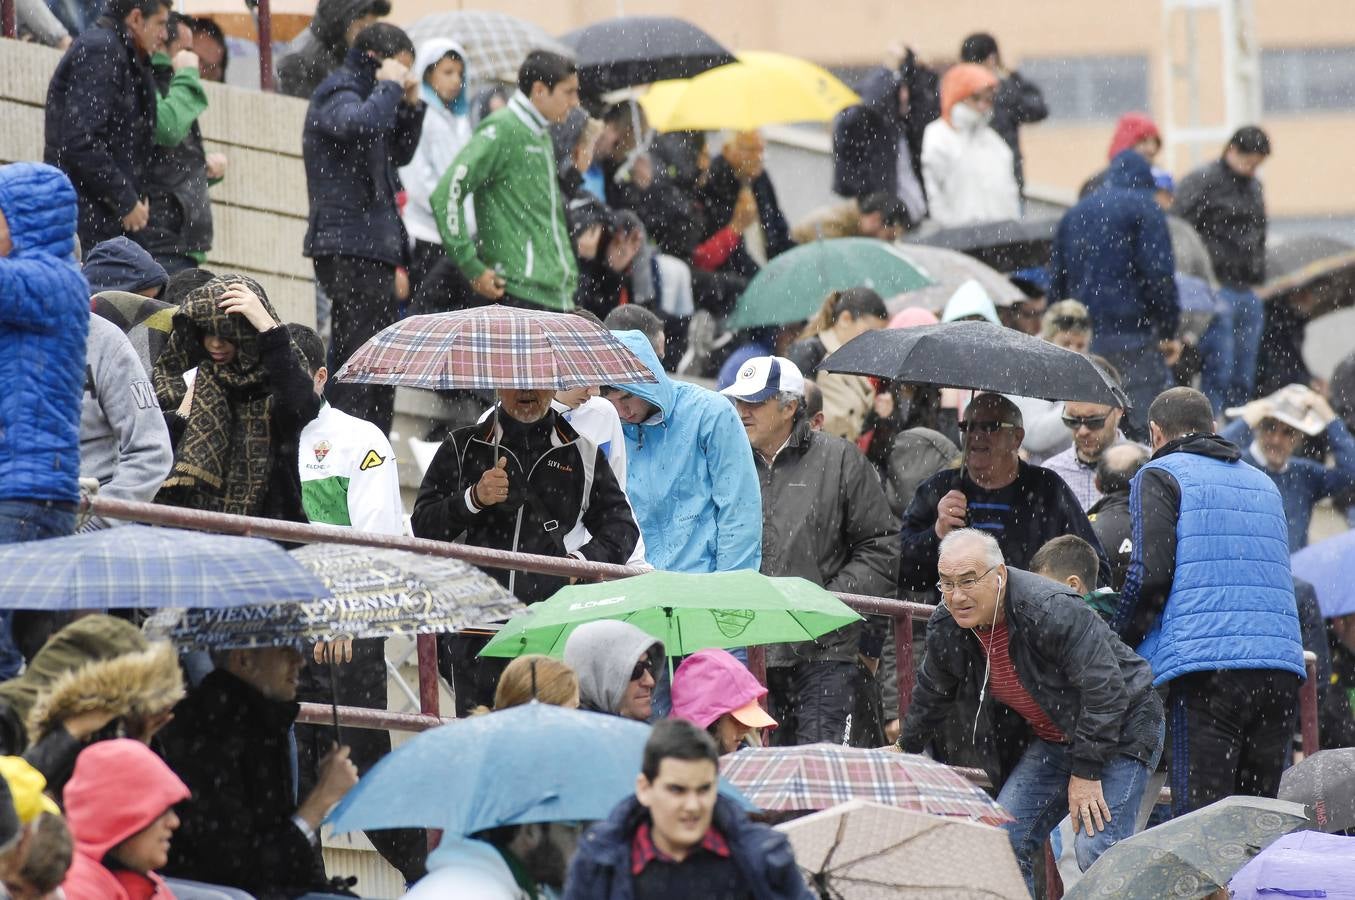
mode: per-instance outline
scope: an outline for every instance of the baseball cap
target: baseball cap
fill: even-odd
[[[788,359],[777,356],[764,356],[748,360],[740,369],[735,381],[720,393],[732,398],[752,403],[761,402],[782,392],[803,396],[805,391],[803,375],[795,364]]]

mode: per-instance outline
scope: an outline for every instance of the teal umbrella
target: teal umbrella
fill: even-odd
[[[565,587],[549,599],[512,618],[480,654],[484,656],[513,657],[536,652],[561,657],[568,634],[581,623],[606,619],[627,621],[663,642],[669,656],[684,656],[706,648],[729,648],[775,643],[811,640],[862,618],[825,589],[801,578],[771,578],[751,570],[702,574],[684,574],[656,571],[614,582]]]
[[[829,292],[857,287],[869,287],[885,298],[932,285],[933,281],[897,248],[883,241],[867,238],[842,238],[801,245],[778,256],[761,269],[748,285],[727,322],[727,328],[734,330],[763,325],[778,325],[806,320],[814,316]]]

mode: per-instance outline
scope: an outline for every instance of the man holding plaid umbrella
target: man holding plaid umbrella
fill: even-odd
[[[454,431],[438,451],[425,475],[411,516],[415,536],[452,541],[463,535],[467,544],[507,550],[625,565],[640,535],[631,508],[601,449],[580,435],[552,408],[553,390],[500,389],[494,414],[488,420]],[[474,658],[485,641],[461,635],[443,637],[443,662],[450,665],[459,716],[477,705],[492,705],[494,686],[503,664]],[[493,574],[524,603],[546,599],[567,582],[563,577],[496,569]],[[567,551],[563,538],[581,521],[592,538],[574,552]]]

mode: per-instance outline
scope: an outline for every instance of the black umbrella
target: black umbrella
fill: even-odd
[[[710,69],[736,62],[734,55],[703,30],[682,19],[659,16],[631,16],[605,20],[564,35],[561,40],[575,51],[582,90],[587,94],[596,95],[627,87],[665,80],[690,78]]]
[[[953,322],[912,328],[869,331],[850,341],[822,362],[818,370],[878,377],[883,379],[1055,400],[1069,400],[1129,408],[1128,398],[1120,388],[1114,386],[1100,369],[1086,357],[1021,332],[983,322]]]
[[[1038,219],[1007,220],[943,229],[912,239],[915,243],[946,248],[963,252],[1004,273],[1046,265],[1049,261],[1059,218],[1036,218]]]
[[[1266,255],[1266,281],[1257,294],[1267,301],[1285,301],[1301,290],[1308,290],[1316,301],[1309,317],[1344,307],[1355,305],[1355,248],[1350,243],[1322,235],[1307,234],[1273,240],[1268,245]]]
[[[1355,747],[1319,751],[1286,770],[1282,776],[1279,791],[1280,799],[1307,805],[1315,811],[1313,817],[1321,831],[1334,832],[1355,829]]]

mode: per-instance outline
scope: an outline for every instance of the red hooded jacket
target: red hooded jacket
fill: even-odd
[[[79,754],[72,777],[63,791],[67,819],[74,842],[74,855],[63,888],[68,900],[175,900],[171,891],[156,873],[142,874],[125,870],[112,871],[102,863],[109,850],[151,825],[167,809],[191,796],[188,788],[156,754],[138,740],[120,739],[94,743]]]
[[[1107,159],[1112,160],[1121,152],[1131,148],[1142,141],[1151,138],[1160,138],[1160,131],[1150,116],[1145,113],[1131,112],[1122,115],[1117,122],[1108,150]]]

